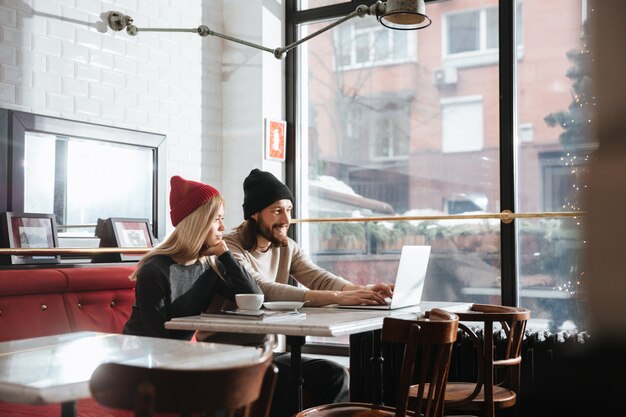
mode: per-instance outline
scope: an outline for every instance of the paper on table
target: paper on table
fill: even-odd
[[[239,316],[241,316],[257,318],[264,316],[265,312],[262,310],[246,310],[238,309],[236,310],[221,310],[221,313],[234,315]]]
[[[305,313],[294,311],[274,311],[252,310],[223,310],[219,313],[202,313],[201,317],[221,320],[240,319],[246,319],[269,322],[270,321],[294,320],[307,318]]]

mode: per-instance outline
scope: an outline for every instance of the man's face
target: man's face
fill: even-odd
[[[275,202],[264,209],[260,212],[251,216],[257,221],[257,234],[263,239],[276,245],[283,246],[287,245],[287,234],[291,219],[292,205],[290,199],[283,199]]]

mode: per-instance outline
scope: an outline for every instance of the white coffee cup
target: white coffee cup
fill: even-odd
[[[242,310],[259,310],[263,304],[264,298],[264,294],[237,294],[235,295],[237,307]]]

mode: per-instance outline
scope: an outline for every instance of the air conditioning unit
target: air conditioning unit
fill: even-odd
[[[432,75],[432,81],[435,86],[453,85],[458,82],[458,73],[456,67],[445,67],[434,69]]]

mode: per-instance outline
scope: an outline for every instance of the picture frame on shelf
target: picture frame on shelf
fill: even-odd
[[[287,126],[286,121],[279,120],[275,120],[267,118],[265,121],[265,159],[270,160],[274,160],[284,162],[286,157],[286,130]]]
[[[4,212],[0,214],[0,228],[1,246],[11,249],[23,249],[54,248],[58,247],[57,226],[54,214],[42,213],[8,212]],[[0,263],[11,265],[34,264],[56,264],[60,262],[60,255],[4,255],[0,257]]]
[[[135,248],[153,248],[157,242],[152,233],[149,219],[145,218],[124,218],[110,217],[112,218],[99,219],[96,228],[96,236],[100,238],[100,247]],[[96,260],[98,262],[113,262],[136,261],[140,260],[143,255],[137,254],[118,253],[112,254],[99,255]]]

